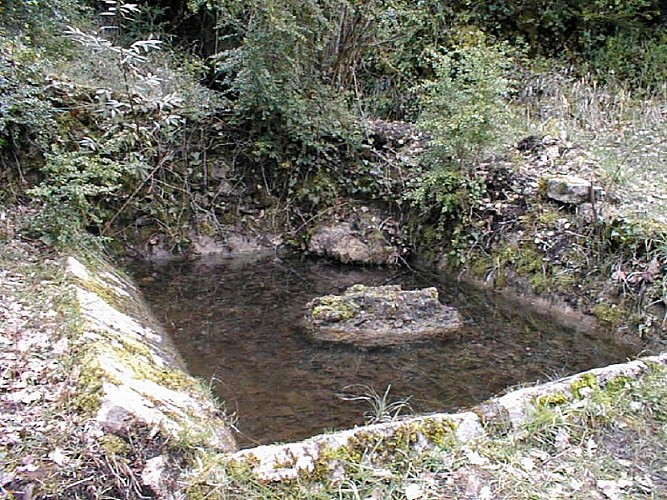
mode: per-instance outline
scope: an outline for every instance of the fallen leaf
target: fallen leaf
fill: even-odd
[[[623,494],[623,490],[627,488],[633,484],[632,482],[624,479],[619,480],[598,480],[596,483],[597,486],[608,499],[613,500],[620,500]]]
[[[484,465],[488,463],[488,459],[484,457],[478,453],[472,450],[465,450],[466,457],[471,465],[476,465],[480,466]]]
[[[424,497],[424,493],[421,486],[415,483],[413,483],[406,486],[404,490],[404,493],[407,500],[415,500],[420,499]]]
[[[68,463],[69,459],[61,448],[57,448],[48,454],[48,458],[58,465],[62,466]]]
[[[527,471],[533,471],[535,467],[535,461],[528,457],[525,457],[520,460],[520,463],[523,469]]]
[[[560,451],[564,450],[569,447],[570,443],[570,437],[568,431],[563,428],[559,428],[559,429],[555,438],[555,445],[556,449]]]

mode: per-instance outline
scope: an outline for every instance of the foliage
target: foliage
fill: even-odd
[[[44,16],[50,17],[50,27],[74,18],[77,21],[65,33],[61,28],[59,48],[49,51],[29,47],[21,57],[34,57],[30,64],[15,65],[20,57],[5,58],[0,133],[7,154],[35,144],[35,165],[61,154],[75,153],[132,166],[118,182],[126,198],[102,197],[109,205],[104,212],[116,222],[144,215],[176,234],[195,211],[216,217],[223,208],[217,186],[211,184],[209,158],[215,156],[225,175],[265,195],[269,204],[279,201],[302,212],[302,222],[343,195],[393,200],[403,194],[406,178],[402,177],[400,186],[364,153],[364,120],[377,117],[416,119],[432,140],[419,169],[411,169],[412,189],[406,196],[441,236],[457,232],[450,224],[474,206],[481,193],[470,166],[490,150],[506,125],[505,99],[511,90],[507,75],[513,63],[509,44],[497,43],[493,36],[517,42],[525,39],[533,53],[549,54],[559,50],[595,56],[590,58],[591,69],[613,68],[616,74],[650,85],[659,82],[664,51],[652,31],[658,10],[653,0],[633,0],[610,10],[611,0],[588,3],[571,0],[546,5],[536,0],[523,0],[510,5],[496,1],[412,2],[406,0],[250,0],[244,4],[230,0],[159,1],[141,5],[126,0],[105,2],[101,31],[95,33],[72,0],[5,2],[0,17],[17,17],[12,29],[31,24],[34,33]],[[205,95],[189,77],[176,81],[173,58],[151,30],[181,25],[170,16],[182,14],[187,3],[197,19],[206,19],[199,34],[202,41],[214,39],[207,51],[216,53],[211,60],[218,100]],[[69,80],[58,74],[50,84],[44,76],[46,54],[65,53],[58,67]],[[44,169],[44,185],[59,185],[55,170]],[[63,34],[81,47],[62,42]],[[88,220],[106,232],[108,225]],[[201,72],[200,62],[186,64]]]
[[[26,130],[26,134],[39,134],[38,154],[47,161],[39,173],[42,182],[31,192],[46,208],[36,227],[51,244],[75,241],[82,229],[105,235],[113,224],[146,214],[175,238],[180,238],[184,224],[182,217],[196,205],[191,186],[206,180],[206,165],[201,161],[202,153],[192,137],[202,137],[202,122],[215,113],[218,101],[209,97],[191,78],[197,66],[190,61],[185,70],[177,67],[178,59],[159,51],[162,42],[151,35],[143,39],[129,41],[127,36],[115,36],[114,32],[128,33],[124,26],[133,25],[138,6],[125,2],[107,2],[111,18],[100,35],[78,26],[69,26],[60,33],[81,47],[58,65],[59,73],[45,81],[44,71],[54,62],[48,59],[30,75],[19,74],[16,82],[18,107],[16,112],[4,115],[6,135],[15,130]],[[31,117],[44,108],[42,121]],[[211,109],[194,107],[207,102],[213,105]],[[27,90],[34,96],[34,104],[25,98]],[[39,167],[43,162],[33,162]],[[14,63],[10,67],[22,67]]]
[[[456,17],[449,3],[432,0],[417,2],[403,0],[390,2],[375,2],[376,32],[372,49],[365,54],[362,62],[357,67],[357,77],[361,91],[361,97],[364,110],[372,115],[393,119],[415,119],[418,114],[418,93],[415,88],[423,79],[432,77],[434,73],[430,55],[434,48],[447,46],[450,42],[451,33],[456,31]]]
[[[36,222],[35,228],[43,233],[46,242],[50,244],[69,245],[75,244],[78,237],[89,227],[97,227],[99,232],[104,222],[108,220],[110,207],[113,206],[112,200],[121,191],[122,179],[133,170],[130,165],[122,164],[100,156],[77,153],[50,154],[42,171],[47,180],[29,192],[34,196],[43,201],[48,208],[44,210]]]
[[[365,413],[366,420],[366,424],[384,423],[396,421],[400,416],[406,413],[411,413],[412,410],[409,403],[410,397],[392,401],[389,395],[392,385],[388,385],[383,393],[381,394],[371,387],[364,385],[353,385],[344,387],[344,390],[353,392],[349,394],[342,394],[337,397],[344,401],[362,401],[368,404],[371,408]]]
[[[43,147],[49,142],[50,133],[55,129],[54,115],[56,111],[49,99],[45,99],[43,95],[44,80],[42,74],[45,64],[42,52],[25,45],[20,40],[0,39],[0,150],[9,146],[16,150],[34,141]]]
[[[448,50],[434,51],[431,55],[435,78],[422,84],[422,90],[420,126],[430,137],[430,144],[421,159],[425,172],[413,182],[413,186],[406,196],[417,207],[431,224],[433,233],[428,244],[432,245],[448,235],[459,247],[467,245],[467,239],[459,225],[469,223],[468,215],[480,200],[483,194],[483,185],[474,178],[470,168],[490,147],[495,145],[508,121],[506,100],[510,87],[506,74],[510,62],[507,47],[503,45],[489,45],[481,33],[472,31],[457,45]],[[455,257],[460,261],[459,249],[454,248]]]
[[[457,14],[484,30],[502,39],[526,45],[532,54],[574,62],[577,70],[587,71],[591,69],[605,82],[610,72],[638,87],[649,88],[662,82],[665,76],[664,66],[650,64],[664,60],[664,28],[665,8],[659,0],[596,0],[591,2],[579,0],[561,0],[550,2],[539,0],[523,0],[512,2],[493,0],[474,1],[465,0],[456,3]]]
[[[460,164],[478,159],[481,153],[499,137],[499,133],[506,124],[508,116],[506,102],[510,88],[506,75],[511,63],[506,45],[489,45],[482,33],[473,31],[458,44],[450,48],[431,52],[430,56],[435,73],[435,79],[424,82],[422,90],[420,126],[431,135],[431,146],[427,155],[431,165]]]
[[[43,46],[58,45],[54,35],[59,31],[60,25],[64,19],[82,19],[89,12],[90,2],[78,0],[5,0],[0,6],[0,31],[6,34],[10,33],[26,37]]]
[[[606,38],[603,46],[593,51],[590,63],[590,69],[603,81],[612,81],[616,79],[627,82],[640,89],[659,89],[667,79],[667,34],[659,32],[652,36],[647,36],[645,32],[638,30],[620,32]]]
[[[546,2],[542,0],[522,0],[511,2],[492,0],[475,1],[465,0],[459,3],[459,8],[468,16],[470,21],[485,27],[495,34],[513,40],[524,39],[535,52],[554,55],[562,51],[585,52],[597,46],[610,35],[643,26],[650,25],[660,13],[659,0],[596,0],[591,2],[579,0],[561,0]]]
[[[412,229],[416,239],[415,247],[422,249],[427,255],[430,251],[433,259],[441,244],[449,240],[451,263],[456,266],[465,262],[463,252],[469,245],[469,239],[473,237],[472,227],[463,228],[470,224],[470,215],[481,200],[485,190],[482,183],[453,167],[439,166],[425,173],[413,182],[413,187],[405,196],[418,212],[417,217],[418,222]]]
[[[346,66],[332,45],[335,41],[335,9],[344,5],[337,2],[293,2],[282,0],[274,2],[254,1],[241,5],[233,1],[219,0],[208,5],[217,13],[221,49],[214,57],[217,79],[232,103],[233,122],[249,134],[244,153],[248,163],[259,167],[266,187],[296,194],[302,182],[307,186],[318,176],[333,177],[335,173],[333,166],[351,152],[350,145],[359,139],[353,117],[345,100],[346,93],[332,84],[347,79],[342,73]],[[312,199],[321,198],[320,193],[313,193]],[[199,1],[192,8],[202,7]]]

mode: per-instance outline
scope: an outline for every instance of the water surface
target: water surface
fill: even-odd
[[[519,307],[459,283],[413,273],[406,269],[349,267],[284,253],[263,258],[205,259],[195,262],[159,264],[137,263],[130,266],[155,313],[168,330],[192,374],[211,381],[217,395],[238,418],[239,442],[243,446],[301,439],[326,430],[345,428],[364,423],[371,408],[366,402],[345,400],[340,397],[375,391],[382,395],[390,384],[390,399],[408,398],[415,412],[451,411],[478,403],[513,385],[549,379],[624,360],[634,354],[628,347],[616,345],[608,338],[562,326],[523,305]],[[406,289],[437,285],[442,302],[458,307],[465,321],[465,328],[452,339],[411,346],[362,350],[349,346],[313,343],[300,326],[304,304],[320,294],[339,293],[356,282],[368,285],[401,284]]]

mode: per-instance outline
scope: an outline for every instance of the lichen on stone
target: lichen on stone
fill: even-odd
[[[590,373],[586,373],[579,377],[571,383],[571,388],[572,394],[575,398],[580,400],[586,398],[586,389],[590,390],[599,389],[600,384],[597,378],[594,374]]]

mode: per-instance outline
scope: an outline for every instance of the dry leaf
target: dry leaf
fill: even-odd
[[[61,448],[57,448],[48,454],[48,458],[58,465],[62,466],[68,463],[69,459]]]

